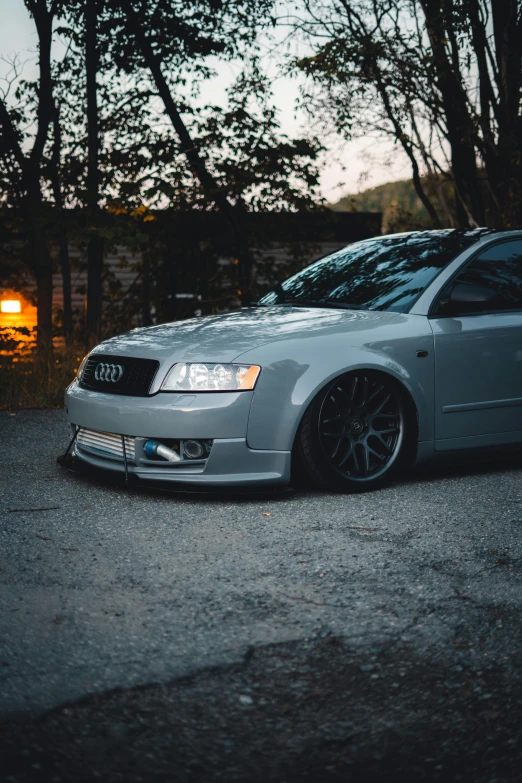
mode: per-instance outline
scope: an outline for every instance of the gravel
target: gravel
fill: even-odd
[[[520,780],[520,698],[522,518],[521,458],[479,464],[466,462],[412,475],[384,491],[350,496],[289,490],[262,494],[198,494],[125,487],[118,481],[72,473],[56,465],[56,455],[64,451],[69,430],[60,411],[0,412],[3,451],[0,504],[0,714],[5,780],[227,780],[390,780],[391,769],[403,780]]]

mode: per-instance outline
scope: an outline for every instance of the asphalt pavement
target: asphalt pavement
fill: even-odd
[[[125,487],[120,483],[69,472],[55,463],[68,442],[68,429],[62,411],[0,412],[2,455],[0,466],[0,710],[3,717],[41,715],[53,707],[120,688],[127,689],[236,666],[269,650],[285,649],[285,661],[333,638],[355,662],[361,677],[378,677],[375,661],[383,650],[406,654],[427,670],[444,660],[458,672],[475,672],[472,691],[485,704],[493,695],[484,691],[483,673],[498,666],[514,683],[521,654],[522,460],[515,456],[485,463],[461,463],[414,474],[384,490],[352,496],[290,490],[257,494],[198,494]]]
[[[256,494],[173,492],[150,487],[126,488],[120,480],[68,471],[55,462],[68,443],[68,429],[62,411],[0,412],[0,776],[10,783],[95,783],[228,783],[423,782],[504,783],[522,780],[522,610],[522,459],[516,455],[478,463],[464,459],[411,475],[381,492],[348,496],[290,489]]]

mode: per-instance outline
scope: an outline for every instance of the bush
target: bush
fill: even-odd
[[[34,349],[34,335],[27,330],[0,329],[0,409],[41,408],[55,408],[63,406],[63,394],[66,387],[74,378],[83,354],[81,348],[74,350],[62,348],[56,350],[52,362],[45,364],[36,361]]]

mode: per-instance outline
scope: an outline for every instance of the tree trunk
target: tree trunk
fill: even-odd
[[[522,45],[522,16],[519,4],[516,0],[493,0],[491,4],[498,82],[499,99],[497,112],[498,120],[498,130],[497,155],[487,167],[488,179],[493,185],[496,199],[499,204],[502,217],[502,227],[509,229],[520,228],[522,224],[522,116],[520,112],[520,97],[522,90],[522,60],[520,52]]]
[[[44,264],[35,271],[37,286],[38,307],[37,312],[37,362],[43,366],[49,368],[51,363],[53,354],[52,337],[52,296],[53,292],[52,267]]]
[[[441,96],[447,132],[447,138],[450,145],[452,170],[455,184],[457,220],[462,227],[484,225],[484,207],[478,180],[477,164],[475,147],[476,133],[468,107],[466,93],[461,81],[461,74],[455,71],[446,52],[445,45],[448,29],[453,23],[446,2],[442,3],[438,0],[421,0],[431,45],[437,83]]]
[[[38,365],[50,369],[53,354],[52,333],[52,321],[53,275],[52,260],[46,243],[46,239],[42,224],[42,217],[40,213],[41,203],[32,197],[27,215],[27,220],[30,227],[30,251],[31,263],[37,283],[37,333],[36,354]]]
[[[243,305],[247,305],[252,301],[253,273],[253,265],[252,256],[249,243],[248,231],[244,221],[240,223],[236,230],[236,253],[238,261],[238,283],[237,294]]]
[[[63,307],[63,332],[66,345],[72,348],[73,340],[72,300],[71,293],[71,278],[69,256],[69,242],[65,219],[60,175],[61,163],[61,129],[59,112],[55,102],[53,100],[53,119],[54,141],[49,168],[51,184],[57,211],[58,221],[58,242],[60,266],[62,277]]]
[[[47,139],[53,104],[51,62],[52,28],[55,9],[53,5],[49,10],[46,0],[36,0],[30,9],[34,19],[38,34],[38,57],[39,71],[37,117],[37,125],[33,147],[22,165],[23,179],[26,192],[25,200],[27,217],[31,235],[31,260],[37,284],[37,360],[42,366],[51,367],[53,350],[52,337],[52,296],[53,292],[52,261],[48,248],[42,212],[41,171],[41,161]],[[21,148],[19,154],[15,153],[17,158],[23,159]]]
[[[150,264],[152,240],[150,234],[147,241],[147,246],[142,253],[142,294],[141,298],[142,304],[142,326],[148,326],[152,325],[150,294],[151,273],[150,270]]]
[[[62,226],[59,239],[59,254],[62,277],[63,305],[63,328],[64,336],[67,347],[72,347],[73,343],[72,293],[71,282],[71,275],[69,257],[69,243],[66,230]],[[59,217],[63,222],[63,214]]]
[[[97,102],[97,85],[96,80],[98,68],[97,35],[97,0],[85,0],[86,57],[87,111],[88,157],[87,170],[87,217],[89,224],[89,238],[87,250],[88,284],[87,290],[86,348],[90,348],[100,340],[102,307],[103,244],[99,232],[99,118]]]
[[[100,341],[102,310],[102,288],[103,266],[103,245],[100,238],[94,230],[94,235],[89,240],[87,250],[87,262],[88,270],[87,293],[86,339],[86,345],[87,349],[91,348]]]
[[[53,19],[56,12],[56,4],[52,3],[48,9],[47,0],[35,0],[31,3],[26,3],[35,23],[38,36],[38,62],[40,74],[37,84],[37,118],[34,142],[30,151],[25,155],[21,145],[23,134],[19,135],[13,123],[6,104],[0,95],[0,121],[3,137],[18,166],[20,174],[19,179],[20,195],[30,240],[29,247],[30,257],[29,262],[37,283],[37,362],[50,369],[52,360],[52,298],[53,288],[51,256],[48,251],[42,211],[41,164],[52,114],[53,102],[51,64],[51,52]]]

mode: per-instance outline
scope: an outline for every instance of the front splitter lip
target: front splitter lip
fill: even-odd
[[[291,452],[279,451],[253,450],[249,448],[244,438],[215,439],[209,456],[204,466],[190,468],[190,463],[181,467],[146,467],[127,462],[128,475],[150,482],[165,482],[171,484],[215,487],[254,486],[284,486],[290,483]],[[125,474],[125,467],[122,462],[97,457],[80,450],[75,446],[72,453],[74,457],[91,466],[112,473]]]

